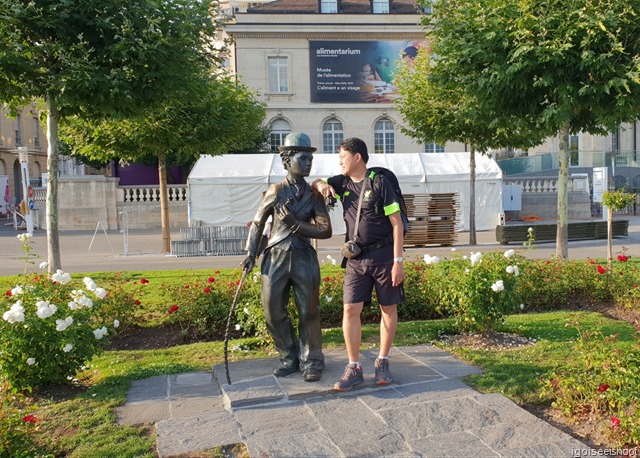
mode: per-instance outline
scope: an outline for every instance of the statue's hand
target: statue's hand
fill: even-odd
[[[293,227],[299,223],[299,221],[291,212],[288,207],[286,203],[279,207],[277,212],[280,219],[289,227]]]
[[[245,258],[241,264],[242,270],[247,272],[248,274],[254,268],[255,264],[255,256],[250,255]]]

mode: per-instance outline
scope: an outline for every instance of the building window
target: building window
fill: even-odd
[[[619,132],[620,134],[619,128],[618,128],[611,132],[611,150],[615,152],[620,150],[620,146],[619,142],[620,138]]]
[[[446,151],[445,150],[444,146],[442,146],[434,142],[430,142],[425,144],[425,150],[424,148],[425,153],[443,153]]]
[[[344,138],[343,127],[341,122],[333,120],[324,123],[323,130],[323,152],[329,154],[333,153],[337,153],[338,147],[342,142]]]
[[[433,12],[433,6],[436,2],[436,0],[431,0],[423,3],[423,13],[426,14],[432,14]]]
[[[40,148],[40,126],[38,118],[33,118],[34,120],[34,147],[36,148]]]
[[[321,0],[321,13],[338,13],[337,0]]]
[[[395,152],[395,133],[393,123],[389,120],[384,119],[376,122],[374,130],[374,152],[377,153],[390,154]]]
[[[569,148],[570,162],[570,166],[579,166],[580,138],[579,134],[574,135],[569,135]]]
[[[268,91],[272,93],[284,93],[289,92],[288,75],[288,57],[280,57],[270,56],[268,59]]]
[[[274,153],[278,153],[278,146],[283,145],[285,137],[291,132],[291,128],[288,122],[284,120],[279,119],[271,123],[271,129],[269,137],[270,148],[270,152]]]
[[[373,13],[376,14],[388,14],[389,12],[389,0],[373,0]]]
[[[22,145],[21,132],[21,115],[17,114],[15,121],[15,145]]]

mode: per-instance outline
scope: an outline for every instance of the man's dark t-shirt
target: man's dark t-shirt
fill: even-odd
[[[387,239],[391,241],[384,246],[370,251],[366,251],[354,259],[365,265],[379,265],[392,264],[393,260],[392,226],[388,216],[378,210],[380,208],[392,207],[399,200],[393,188],[384,176],[378,174],[372,181],[367,174],[366,178],[366,186],[358,228],[358,245],[365,247]],[[364,182],[355,183],[348,177],[338,175],[328,179],[327,183],[333,187],[339,195],[343,191],[339,196],[343,206],[343,213],[346,226],[346,238],[351,239],[353,235],[359,196]],[[382,200],[382,205],[377,205],[377,199]],[[374,181],[376,190],[373,191]]]

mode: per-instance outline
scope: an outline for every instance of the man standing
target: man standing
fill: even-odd
[[[366,143],[358,138],[348,138],[339,145],[339,158],[342,174],[323,180],[315,180],[312,186],[326,196],[337,197],[342,201],[348,239],[354,232],[360,194],[364,191],[361,213],[358,223],[358,244],[362,250],[361,254],[348,260],[344,277],[344,288],[343,331],[349,362],[341,379],[335,383],[334,390],[347,391],[364,382],[363,371],[360,362],[361,328],[360,316],[365,303],[370,304],[374,286],[381,311],[380,344],[379,355],[375,362],[375,381],[378,385],[391,383],[388,357],[397,328],[397,304],[404,300],[403,280],[404,276],[402,255],[404,240],[399,198],[386,178],[381,175],[372,176],[367,169],[368,155]]]
[[[320,269],[316,251],[312,246],[310,239],[324,239],[332,237],[332,229],[325,200],[319,192],[311,188],[304,178],[310,174],[315,148],[311,147],[309,136],[303,133],[291,133],[285,138],[283,146],[278,148],[288,176],[281,183],[271,186],[265,194],[252,222],[247,242],[248,255],[242,263],[243,270],[252,271],[266,222],[272,216],[272,224],[261,267],[262,285],[261,291],[262,303],[268,330],[280,355],[280,365],[272,371],[276,377],[283,377],[302,370],[304,381],[313,382],[320,380],[324,364],[319,308]],[[287,308],[292,287],[299,317],[298,338],[293,327]]]

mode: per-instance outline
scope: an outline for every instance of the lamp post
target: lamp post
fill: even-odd
[[[33,236],[34,228],[32,211],[33,199],[33,191],[29,183],[28,158],[28,151],[27,147],[18,147],[18,154],[21,167],[21,171],[23,194],[23,198],[25,202],[25,211],[24,216],[27,228],[27,233]]]

